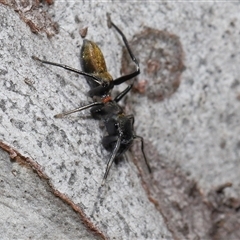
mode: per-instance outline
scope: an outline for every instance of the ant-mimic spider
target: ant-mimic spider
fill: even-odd
[[[94,119],[102,120],[105,126],[108,135],[104,136],[102,140],[102,144],[106,150],[112,152],[110,159],[108,161],[102,183],[103,186],[113,162],[119,157],[127,151],[132,144],[134,139],[139,138],[141,141],[141,148],[145,162],[150,173],[152,172],[144,152],[144,147],[143,138],[134,134],[133,123],[134,125],[134,116],[125,114],[122,108],[118,103],[132,88],[133,84],[129,85],[125,90],[120,93],[113,99],[111,97],[111,91],[115,85],[118,85],[131,79],[140,73],[139,63],[133,54],[126,38],[122,31],[112,22],[108,15],[108,24],[110,28],[112,25],[121,36],[131,58],[136,66],[136,70],[132,73],[113,80],[112,76],[108,72],[103,55],[99,47],[94,42],[84,39],[83,45],[81,49],[80,57],[81,61],[82,71],[73,68],[66,65],[42,60],[34,56],[33,59],[45,64],[54,65],[79,74],[85,76],[88,83],[91,89],[88,93],[90,97],[98,100],[85,106],[74,109],[54,116],[56,118],[61,118],[66,115],[81,111],[85,109],[91,108],[90,112]]]

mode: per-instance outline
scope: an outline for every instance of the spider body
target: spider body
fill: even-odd
[[[118,103],[132,88],[133,84],[129,85],[125,90],[120,93],[112,100],[111,91],[115,85],[118,85],[131,79],[140,73],[139,65],[129,46],[126,38],[120,29],[109,19],[110,23],[121,36],[131,58],[136,65],[136,71],[130,74],[115,79],[108,73],[105,61],[102,53],[99,47],[94,42],[84,39],[82,48],[81,49],[80,58],[82,69],[82,71],[73,68],[62,64],[42,60],[36,57],[32,58],[46,64],[48,64],[60,67],[79,74],[85,76],[86,80],[90,87],[89,96],[98,101],[95,101],[85,106],[53,116],[56,118],[61,118],[66,115],[81,111],[90,108],[91,115],[95,119],[103,121],[106,133],[102,140],[102,144],[106,150],[111,151],[111,156],[108,161],[102,184],[105,182],[113,162],[119,157],[126,152],[133,143],[134,139],[139,138],[141,141],[141,149],[149,172],[152,172],[145,156],[144,149],[143,138],[139,136],[135,135],[133,126],[134,122],[134,118],[133,115],[126,115],[121,107]]]

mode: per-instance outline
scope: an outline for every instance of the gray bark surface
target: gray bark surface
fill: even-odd
[[[0,185],[1,183],[0,210],[1,236],[5,239],[91,239],[103,238],[116,239],[235,239],[240,237],[239,229],[240,185],[240,141],[239,137],[240,101],[240,55],[239,51],[240,3],[179,3],[175,2],[155,3],[140,2],[128,3],[100,3],[94,2],[84,3],[56,1],[53,5],[48,6],[44,3],[25,8],[9,7],[9,3],[0,4],[0,90],[0,129],[1,149]],[[147,27],[159,30],[165,30],[177,36],[183,48],[185,69],[180,77],[179,87],[169,96],[155,101],[144,94],[129,93],[125,103],[127,112],[135,115],[135,132],[146,140],[145,150],[153,171],[151,175],[147,172],[138,144],[128,156],[129,161],[125,161],[113,166],[104,187],[99,190],[109,155],[101,146],[101,139],[104,133],[99,126],[99,122],[89,118],[89,111],[73,114],[62,119],[53,119],[54,115],[93,101],[86,96],[89,89],[85,78],[53,66],[43,65],[30,58],[34,55],[51,61],[66,64],[80,70],[79,54],[82,41],[78,30],[88,26],[87,38],[97,43],[103,51],[109,71],[115,78],[120,77],[122,45],[121,38],[111,29],[107,28],[106,17],[107,11],[111,13],[112,20],[121,28],[130,41]],[[114,89],[114,93],[127,86],[123,85]],[[139,58],[142,70],[145,63]]]

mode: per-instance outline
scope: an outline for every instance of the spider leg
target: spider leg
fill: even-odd
[[[32,60],[33,59],[42,63],[51,65],[63,68],[64,69],[68,70],[72,72],[74,72],[81,75],[92,78],[96,83],[100,85],[101,83],[101,82],[98,78],[91,74],[84,72],[83,72],[79,70],[66,65],[52,62],[40,59],[38,57],[34,56],[32,56]]]
[[[144,142],[142,137],[140,136],[134,136],[135,139],[138,138],[141,140],[141,150],[146,164],[149,172],[150,174],[152,171],[148,162],[146,156],[144,152]]]
[[[90,104],[89,104],[85,106],[81,107],[71,110],[70,110],[66,112],[55,115],[54,118],[61,118],[67,115],[77,112],[81,111],[85,109],[90,108],[94,106],[99,106],[104,104],[99,102],[95,102]]]
[[[114,85],[118,85],[140,74],[140,70],[139,63],[135,56],[134,55],[131,50],[128,42],[125,36],[121,30],[111,21],[110,14],[107,14],[108,22],[109,27],[113,26],[117,32],[121,35],[123,41],[132,60],[135,63],[136,67],[136,71],[133,72],[133,73],[123,76],[120,77],[114,80]]]
[[[122,92],[114,98],[115,103],[116,102],[118,102],[132,89],[133,85],[132,83],[131,85],[130,85]]]
[[[104,185],[108,175],[110,169],[115,158],[120,147],[121,139],[122,138],[118,137],[115,147],[109,160],[108,161],[104,176],[102,182],[101,186],[102,185],[103,186]]]

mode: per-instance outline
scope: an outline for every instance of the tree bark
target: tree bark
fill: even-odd
[[[0,7],[1,22],[0,27],[0,85],[0,130],[1,166],[0,170],[1,198],[0,210],[1,236],[5,239],[57,239],[236,239],[240,237],[239,218],[240,196],[239,163],[240,149],[239,130],[240,109],[239,52],[239,3],[151,3],[143,2],[133,3],[84,3],[70,2],[2,1]],[[123,161],[111,168],[105,186],[100,188],[107,161],[111,155],[102,148],[101,139],[104,134],[97,121],[90,118],[89,111],[80,112],[61,119],[54,119],[54,115],[91,102],[87,95],[89,88],[84,77],[53,66],[44,65],[32,59],[33,55],[43,59],[68,65],[80,69],[79,54],[82,40],[78,31],[88,26],[87,38],[97,43],[102,50],[110,73],[116,78],[126,71],[122,39],[113,30],[107,27],[106,12],[111,12],[112,21],[122,29],[139,61],[142,73],[136,81],[135,92],[128,94],[123,104],[127,113],[134,114],[136,134],[144,137],[146,154],[152,169],[152,175],[147,172],[138,141],[126,157],[130,161]],[[113,89],[113,94],[126,87],[122,85]],[[176,73],[174,81],[169,77],[172,72]],[[154,41],[149,41],[154,34]]]

